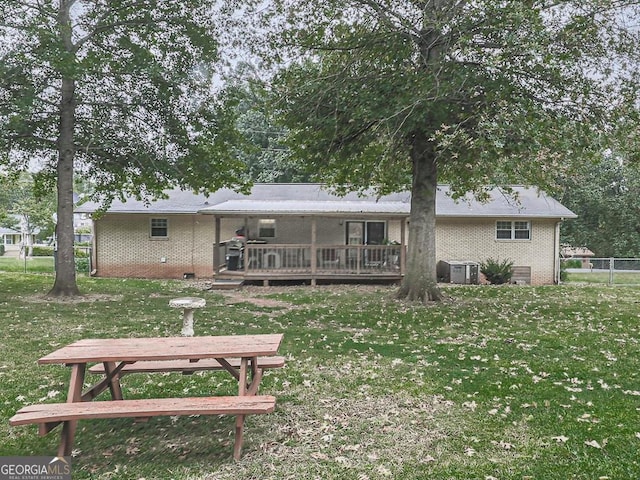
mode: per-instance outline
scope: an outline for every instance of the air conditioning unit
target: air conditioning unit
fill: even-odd
[[[458,284],[479,284],[479,274],[480,266],[478,262],[468,261],[444,260],[438,262],[437,267],[438,282]]]

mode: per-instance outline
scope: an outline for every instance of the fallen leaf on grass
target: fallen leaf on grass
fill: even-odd
[[[594,448],[601,449],[605,447],[607,443],[607,439],[604,439],[602,442],[602,446],[598,441],[594,440],[585,441],[584,444],[588,446],[590,446]]]
[[[391,474],[391,470],[388,468],[382,465],[379,465],[377,469],[378,473],[385,476],[390,476]]]
[[[514,449],[514,445],[507,442],[501,441],[499,442],[495,441],[490,442],[495,446],[496,446],[505,450],[510,450]]]
[[[126,447],[126,455],[136,455],[140,452],[140,448],[138,446],[134,445],[130,445]]]
[[[569,438],[561,435],[562,436],[558,436],[552,437],[552,440],[554,440],[558,443],[565,443],[567,442]]]
[[[471,410],[471,411],[475,411],[477,407],[477,403],[474,401],[470,401],[472,402],[464,402],[463,405],[465,407]]]

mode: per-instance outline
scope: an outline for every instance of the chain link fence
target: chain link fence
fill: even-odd
[[[56,271],[57,257],[57,253],[50,248],[45,251],[41,247],[39,251],[34,248],[35,251],[33,255],[25,255],[24,252],[17,252],[13,255],[7,254],[0,256],[0,271],[10,272],[33,273],[53,273]],[[84,273],[88,274],[92,269],[92,262],[91,247],[78,246],[74,248],[75,254],[76,271],[79,273]]]
[[[640,285],[640,258],[591,258],[587,259],[561,259],[561,281],[564,283],[596,283],[612,285]]]

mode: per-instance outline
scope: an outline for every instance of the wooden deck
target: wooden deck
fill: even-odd
[[[242,252],[241,257],[237,258],[237,252],[232,252],[232,257],[217,271],[216,278],[236,278],[248,281],[261,281],[266,284],[270,281],[310,281],[313,285],[317,280],[336,281],[344,280],[357,281],[398,281],[402,279],[404,272],[405,249],[399,245],[343,245],[273,244],[247,244]]]

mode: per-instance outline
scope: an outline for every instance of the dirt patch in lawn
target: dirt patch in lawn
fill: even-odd
[[[225,291],[218,292],[225,297],[225,304],[250,303],[259,307],[295,309],[300,307],[289,302],[268,298],[265,296],[277,294],[286,294],[294,289],[297,290],[306,288],[315,291],[326,292],[330,294],[348,294],[349,291],[358,292],[365,292],[380,291],[382,287],[378,285],[353,285],[335,284],[310,287],[292,286],[243,286],[241,290]]]
[[[226,305],[232,305],[244,303],[250,303],[258,307],[291,309],[295,307],[294,305],[288,302],[252,295],[243,290],[244,291],[222,292],[223,297],[224,296]]]
[[[122,301],[124,295],[118,294],[114,295],[110,294],[85,294],[83,295],[68,297],[53,297],[45,295],[37,295],[26,297],[20,297],[23,301],[34,303],[47,303],[70,304],[82,303],[105,302],[115,302]]]

